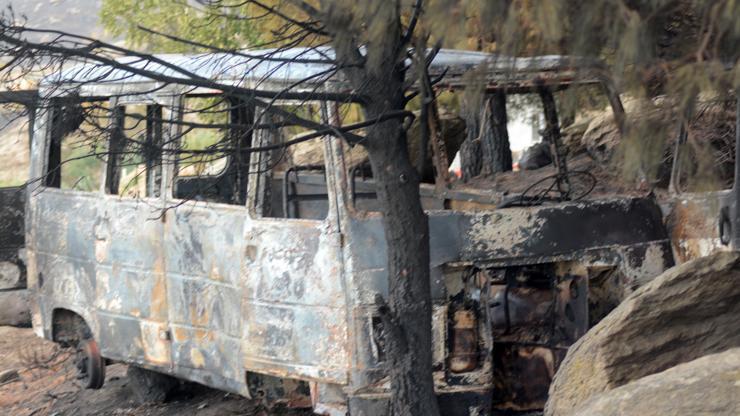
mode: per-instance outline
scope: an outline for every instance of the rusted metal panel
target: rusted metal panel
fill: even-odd
[[[34,252],[39,276],[53,284],[41,286],[41,296],[47,318],[55,307],[79,311],[98,338],[105,357],[130,361],[189,377],[197,373],[205,380],[210,376],[223,380],[214,386],[243,393],[245,368],[266,373],[340,383],[346,383],[348,347],[338,236],[324,222],[295,220],[287,222],[270,220],[247,220],[246,208],[186,203],[158,220],[155,200],[148,203],[111,196],[83,195],[73,191],[49,189],[35,197],[35,227],[46,231],[35,240]]]
[[[138,362],[146,362],[159,366],[166,366],[172,361],[169,341],[160,336],[160,332],[166,330],[167,314],[166,284],[163,267],[163,231],[161,222],[151,220],[157,215],[156,207],[151,205],[153,201],[125,199],[111,195],[98,197],[97,211],[92,214],[92,227],[80,226],[81,230],[88,232],[93,237],[92,245],[94,256],[96,299],[94,312],[99,318],[99,330],[101,342],[101,352],[104,356],[117,359],[132,359]],[[124,344],[123,339],[131,340]]]
[[[505,209],[483,212],[437,211],[429,212],[431,256],[433,268],[449,262],[487,263],[505,265],[540,263],[549,259],[562,259],[582,255],[584,251],[613,248],[657,241],[667,242],[668,238],[662,223],[660,209],[654,200],[637,198],[575,202],[526,208]],[[379,215],[370,217],[352,222],[350,231],[354,241],[361,247],[375,247],[375,250],[358,250],[354,257],[356,272],[385,268],[384,245],[384,236]],[[382,283],[361,283],[375,285]]]
[[[681,263],[697,258],[708,255],[714,251],[729,250],[731,246],[726,246],[721,243],[719,233],[719,222],[722,200],[730,196],[731,192],[718,192],[714,193],[674,195],[666,223],[669,232],[672,245],[677,261]]]
[[[347,379],[348,334],[345,314],[346,302],[341,264],[341,246],[338,234],[324,223],[310,220],[278,220],[265,219],[251,221],[246,240],[248,250],[242,315],[254,318],[244,322],[244,357],[247,367],[276,375],[298,374],[309,379],[345,384]]]
[[[76,311],[85,311],[85,315],[89,317],[95,300],[95,284],[96,280],[94,238],[92,231],[95,223],[98,202],[96,198],[87,196],[76,196],[68,191],[48,189],[34,199],[34,209],[30,216],[32,227],[41,230],[28,248],[33,254],[38,289],[42,297],[47,297],[43,303],[49,308],[48,313],[59,304],[64,304],[65,308]]]
[[[618,270],[625,286],[631,288],[652,278],[673,264],[668,238],[662,223],[660,209],[654,200],[638,198],[566,203],[556,205],[477,212],[445,211],[430,211],[431,289],[437,310],[451,301],[461,288],[451,286],[445,270],[450,264],[465,267],[507,267],[576,261],[580,264],[579,281],[586,283],[587,267],[612,267]],[[372,318],[375,313],[374,299],[376,295],[387,296],[386,245],[380,216],[374,213],[352,215],[345,229],[347,240],[345,259],[349,297],[354,306],[356,347],[353,363],[353,385],[366,385],[350,395],[358,398],[385,397],[389,392],[373,339]],[[527,346],[511,351],[512,360],[507,361],[512,383],[542,373],[538,386],[521,393],[531,399],[507,403],[504,396],[499,397],[498,405],[510,409],[535,409],[543,404],[550,380],[567,347],[585,332],[588,322],[587,285],[579,285],[577,291],[557,290],[561,295],[577,293],[581,300],[571,306],[576,322],[566,319],[566,306],[571,304],[570,299],[558,300],[559,326],[570,329],[567,337],[553,343],[554,349],[541,346]],[[482,361],[480,367],[461,376],[450,377],[448,368],[439,357],[450,354],[449,339],[434,348],[437,366],[434,373],[438,393],[465,391],[471,394],[477,389],[491,393],[494,362]],[[541,326],[539,333],[535,322],[527,328],[528,337],[516,340],[537,344],[537,333],[543,334],[549,331],[550,325]],[[433,320],[433,334],[441,334],[448,330],[449,318]],[[549,288],[542,292],[550,304],[553,290]],[[486,340],[485,331],[492,329],[481,325],[479,331],[482,340]],[[576,272],[567,267],[557,273],[564,276]],[[493,308],[491,320],[502,313],[500,308]],[[524,371],[531,366],[531,374]],[[462,281],[459,276],[451,281]]]
[[[584,250],[615,245],[623,246],[667,239],[659,208],[654,200],[638,198],[572,202],[549,206],[534,207],[526,209],[503,209],[488,213],[480,213],[464,218],[461,233],[465,240],[460,248],[464,260],[472,261],[479,259],[495,259],[499,262],[509,259],[529,259],[535,257],[566,255]]]

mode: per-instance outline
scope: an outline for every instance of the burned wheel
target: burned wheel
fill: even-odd
[[[94,339],[83,339],[77,345],[75,359],[75,364],[77,375],[77,380],[81,387],[88,389],[98,389],[103,386],[105,378],[105,361],[100,354],[98,346]]]

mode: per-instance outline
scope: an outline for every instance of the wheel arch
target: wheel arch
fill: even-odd
[[[51,328],[51,339],[55,342],[63,344],[72,344],[83,339],[87,339],[94,338],[93,330],[88,320],[79,312],[68,308],[60,307],[52,309],[50,322]]]

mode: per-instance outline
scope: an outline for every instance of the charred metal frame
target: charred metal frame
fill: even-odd
[[[737,203],[740,199],[740,132],[740,91],[734,91],[734,99],[736,108],[735,117],[735,161],[733,186],[729,189],[707,192],[686,192],[680,189],[679,179],[682,168],[681,160],[688,134],[687,125],[695,110],[694,102],[690,103],[679,119],[678,136],[676,140],[669,188],[670,196],[661,202],[664,211],[676,261],[681,262],[708,255],[715,250],[740,250],[740,208]]]
[[[59,316],[79,316],[86,324],[106,357],[251,397],[255,386],[268,386],[275,379],[307,382],[315,411],[326,414],[381,414],[390,395],[378,324],[377,295],[388,296],[387,251],[380,214],[355,208],[355,178],[344,162],[345,153],[338,138],[324,138],[326,213],[325,219],[269,218],[267,212],[271,178],[268,153],[252,153],[245,206],[180,200],[173,197],[174,166],[166,163],[162,170],[159,195],[135,199],[106,194],[103,189],[91,193],[45,187],[27,192],[26,229],[29,286],[33,293],[32,318],[37,334],[51,340],[66,329],[54,324]],[[451,189],[441,196],[432,192],[427,199],[435,202],[429,214],[432,283],[434,380],[444,414],[479,414],[490,411],[499,380],[494,377],[494,348],[500,313],[507,311],[502,341],[511,336],[536,303],[522,315],[511,304],[520,290],[507,280],[505,302],[496,304],[498,288],[484,276],[529,267],[548,272],[547,295],[541,304],[554,309],[558,319],[571,321],[568,338],[529,342],[528,348],[566,349],[588,323],[583,310],[589,276],[599,270],[614,270],[630,287],[650,279],[673,263],[659,207],[653,200],[643,198],[572,202],[555,205],[470,212],[444,210],[442,200],[461,196]],[[31,177],[46,175],[51,116],[50,109],[42,106],[33,132]],[[146,85],[132,83],[130,97],[121,100],[178,109],[185,90],[172,85],[155,95],[136,96]],[[439,66],[453,65],[446,83],[458,84],[457,75],[484,61],[485,55],[452,52],[441,53]],[[79,93],[99,97],[127,91],[128,86],[102,83],[98,85],[84,83]],[[274,142],[274,130],[257,130],[251,142],[256,146]],[[502,404],[508,410],[536,408],[538,397],[532,402]],[[179,126],[170,123],[162,132],[165,144],[178,134]],[[451,356],[469,358],[474,364],[451,366]],[[324,105],[325,121],[336,120],[334,105]],[[579,302],[573,317],[565,309],[577,297]],[[177,120],[181,115],[171,111],[167,116]],[[568,79],[549,80],[556,86]],[[285,194],[286,201],[301,203]],[[554,67],[553,76],[564,74]]]
[[[26,190],[24,186],[0,188],[0,267],[6,273],[18,274],[18,279],[9,286],[0,285],[0,291],[23,289],[26,285],[26,268],[24,256],[25,240],[24,220],[25,198]],[[26,110],[29,133],[29,147],[31,142],[38,98],[38,90],[19,90],[17,91],[0,91],[0,104],[17,104],[23,106]]]

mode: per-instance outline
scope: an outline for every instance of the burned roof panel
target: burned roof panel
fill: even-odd
[[[318,84],[328,84],[327,88],[337,90],[346,89],[341,76],[330,71],[335,53],[330,47],[318,48],[293,48],[284,50],[268,49],[251,51],[247,50],[234,54],[223,53],[154,55],[155,60],[144,57],[127,57],[116,60],[121,66],[90,63],[69,68],[45,78],[42,83],[42,88],[53,95],[62,95],[74,91],[84,95],[91,95],[90,87],[115,86],[138,84],[153,84],[152,78],[143,73],[135,74],[122,67],[127,66],[162,77],[170,77],[173,85],[178,78],[186,85],[188,79],[201,78],[228,84],[267,89],[285,87],[301,82],[307,88],[314,88]],[[448,81],[458,79],[467,72],[482,65],[488,65],[483,72],[490,82],[501,83],[523,78],[530,80],[560,74],[569,79],[574,77],[575,70],[589,72],[581,80],[587,82],[598,82],[591,71],[600,68],[598,61],[555,55],[518,58],[479,52],[443,49],[437,53],[431,66],[431,74],[440,74],[445,70]],[[157,63],[157,59],[167,64]]]

